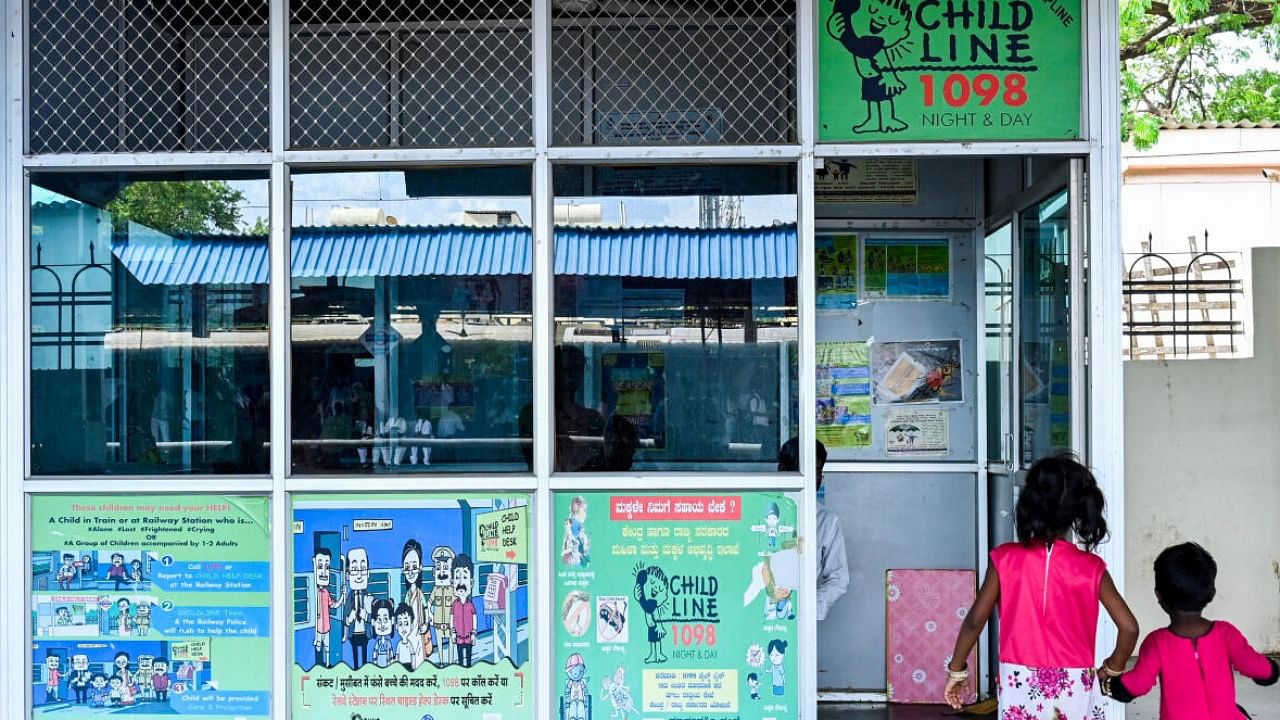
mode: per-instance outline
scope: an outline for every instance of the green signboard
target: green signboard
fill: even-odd
[[[1013,140],[1062,140],[1080,137],[1082,17],[1079,0],[819,0],[819,139],[830,142]]]
[[[91,718],[123,713],[136,718],[267,718],[270,713],[270,536],[267,498],[205,495],[107,496],[35,496],[31,501],[33,716]]]
[[[757,493],[687,496],[586,493],[556,495],[556,521],[564,521],[556,568],[556,671],[559,677],[554,718],[565,720],[612,718],[663,718],[667,720],[759,720],[799,715],[798,592],[801,562],[796,532],[796,505],[783,494]]]

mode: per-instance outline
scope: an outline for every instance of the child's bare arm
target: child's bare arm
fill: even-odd
[[[1123,671],[1137,644],[1139,633],[1139,627],[1135,617],[1115,586],[1109,572],[1104,572],[1101,583],[1101,601],[1118,630],[1116,645],[1112,654],[1104,663],[1104,667],[1113,670]]]
[[[999,579],[994,567],[989,564],[985,578],[973,605],[963,621],[948,669],[954,671],[960,671],[964,669],[970,652],[978,640],[983,629],[993,613],[1000,594]],[[960,690],[968,686],[967,681],[957,681],[953,680],[948,682],[944,694],[946,702],[954,708],[959,709],[963,703]]]

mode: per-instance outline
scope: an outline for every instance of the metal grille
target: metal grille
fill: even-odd
[[[294,148],[521,146],[532,144],[532,59],[531,4],[528,0],[487,0],[482,2],[397,0],[291,2],[290,59],[291,143]]]
[[[794,4],[772,0],[553,0],[553,69],[554,143],[562,145],[697,144],[741,144],[791,142],[795,137],[795,89]]]
[[[267,0],[30,0],[30,150],[35,153],[134,152],[258,150],[269,146]]]

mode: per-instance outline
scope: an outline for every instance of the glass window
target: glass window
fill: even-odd
[[[1022,459],[1026,465],[1045,455],[1072,449],[1071,387],[1070,228],[1070,207],[1068,191],[1063,190],[1020,214],[1021,224],[1022,268],[1020,322],[1022,353],[1020,374],[1023,424]]]
[[[1012,225],[1004,224],[986,237],[984,265],[985,271],[984,295],[985,321],[987,404],[987,459],[992,462],[1011,462],[1009,455],[1012,449],[1006,443],[1009,436],[1008,421],[1011,409],[1010,368],[1012,361],[1013,305]]]
[[[304,174],[293,175],[292,282],[292,432],[294,469],[305,472],[401,472],[506,471],[527,469],[528,444],[519,438],[517,421],[521,408],[531,402],[532,296],[531,284],[530,167],[485,167]]]
[[[269,432],[267,312],[267,181],[262,177],[164,174],[62,173],[32,176],[30,217],[31,327],[31,467],[33,475],[191,473],[267,473]]]
[[[556,469],[562,471],[687,470],[773,470],[779,445],[791,431],[796,371],[790,354],[797,340],[795,167],[788,165],[561,167],[555,173],[555,392]]]

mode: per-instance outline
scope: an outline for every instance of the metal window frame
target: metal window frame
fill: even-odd
[[[983,142],[836,144],[816,143],[816,4],[796,0],[796,143],[758,146],[552,147],[550,0],[532,0],[534,146],[512,148],[328,150],[288,150],[288,0],[270,0],[270,151],[262,152],[73,154],[28,156],[26,0],[5,0],[0,20],[6,41],[0,126],[5,142],[3,224],[7,241],[0,256],[4,282],[0,287],[0,405],[10,409],[0,427],[0,511],[6,523],[0,534],[0,555],[29,557],[29,494],[106,492],[104,479],[29,478],[28,290],[29,170],[232,169],[267,170],[271,179],[270,373],[273,386],[288,388],[288,177],[293,167],[434,164],[530,163],[534,173],[534,393],[536,426],[549,427],[553,326],[551,311],[552,162],[794,162],[797,170],[800,368],[812,368],[815,360],[813,257],[813,163],[819,159],[838,156],[899,157],[1074,155],[1074,181],[1080,190],[1074,260],[1089,256],[1072,296],[1088,319],[1077,339],[1087,348],[1088,365],[1078,368],[1089,389],[1072,400],[1090,421],[1078,430],[1112,509],[1112,542],[1100,549],[1123,591],[1124,559],[1123,427],[1120,292],[1123,263],[1119,244],[1120,128],[1118,45],[1117,0],[1084,0],[1082,139],[1062,142]],[[268,478],[216,477],[172,479],[130,478],[130,492],[219,492],[264,495],[272,500],[272,715],[289,717],[291,592],[287,570],[290,493],[350,489],[506,490],[531,494],[535,514],[534,557],[546,569],[553,561],[549,521],[553,492],[600,489],[773,490],[801,493],[801,533],[809,533],[816,523],[813,450],[807,443],[800,475],[760,475],[746,480],[728,475],[551,476],[552,439],[547,432],[535,437],[535,473],[497,478],[289,478],[287,392],[272,393],[271,474]],[[12,620],[1,627],[0,680],[8,697],[31,703],[30,623],[30,580],[25,561],[6,564],[0,616]],[[535,717],[552,716],[554,647],[547,623],[533,623],[533,652],[541,671],[534,689]],[[801,663],[801,697],[816,698],[817,675],[815,603],[811,593],[801,593]],[[531,576],[535,618],[552,616],[553,573],[542,571]],[[812,407],[816,385],[811,371],[800,373],[800,406]],[[807,583],[817,575],[815,555],[806,552],[803,573]],[[801,436],[814,437],[812,413],[801,413]],[[1105,622],[1099,633],[1099,648],[1114,640],[1115,629]],[[800,718],[816,719],[816,699],[801,703]],[[868,463],[858,468],[877,472],[889,464]],[[965,470],[982,474],[984,456]]]

